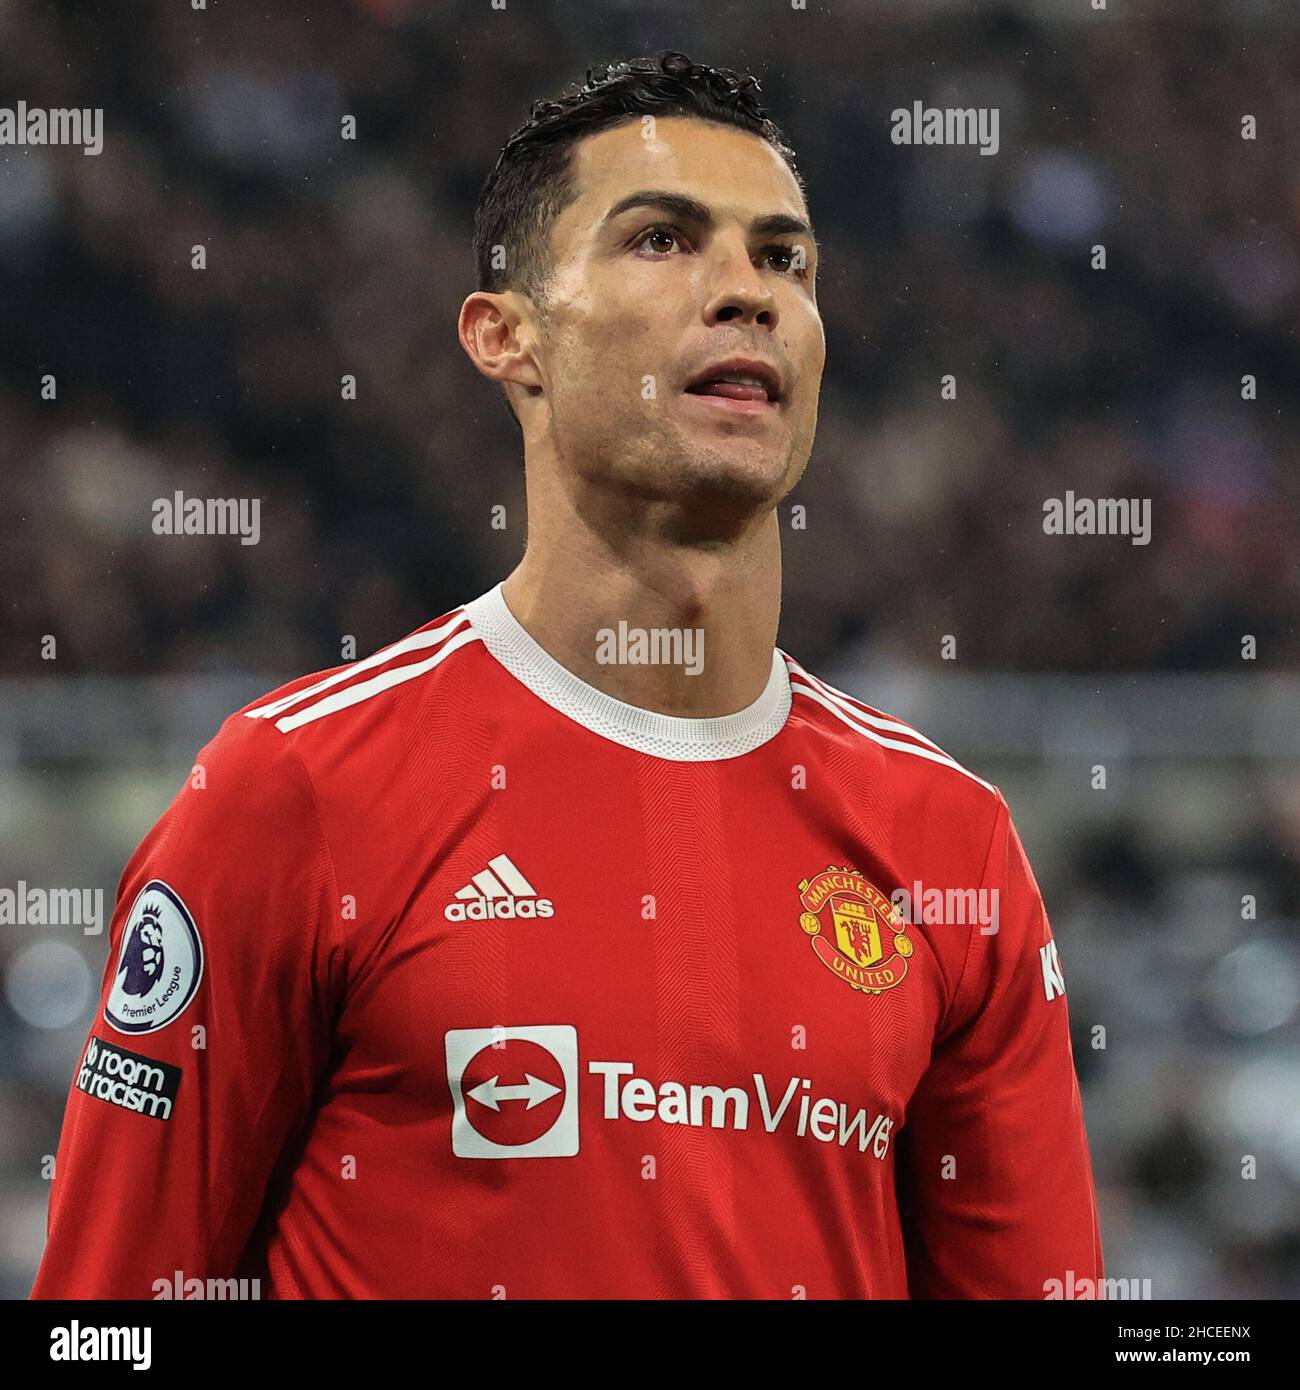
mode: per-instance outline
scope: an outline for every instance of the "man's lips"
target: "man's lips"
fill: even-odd
[[[736,357],[715,362],[695,375],[684,388],[686,393],[721,400],[776,405],[780,403],[783,394],[781,374],[773,364],[762,358]]]
[[[781,408],[779,402],[769,400],[763,392],[755,396],[739,397],[700,391],[685,391],[684,395],[699,402],[709,411],[737,415],[764,416],[776,414]]]
[[[740,382],[717,381],[705,383],[697,388],[687,388],[691,394],[728,398],[735,400],[760,400],[766,403],[770,401],[768,391],[764,387]]]

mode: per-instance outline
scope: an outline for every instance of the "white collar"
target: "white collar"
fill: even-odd
[[[706,718],[681,718],[647,710],[622,702],[583,681],[548,654],[513,616],[499,585],[465,605],[464,610],[491,655],[545,703],[596,734],[636,751],[675,762],[702,762],[729,759],[748,753],[776,735],[785,726],[792,700],[788,669],[780,650],[773,651],[770,677],[764,690],[752,704],[735,714]]]

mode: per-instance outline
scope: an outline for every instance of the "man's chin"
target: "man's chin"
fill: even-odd
[[[760,442],[752,439],[727,438],[704,441],[697,438],[683,438],[676,468],[670,472],[664,498],[679,501],[684,510],[704,520],[713,515],[719,522],[742,520],[775,506],[790,489],[790,458],[787,441]]]
[[[706,483],[713,480],[721,487],[757,488],[764,498],[783,481],[792,455],[788,416],[782,407],[762,401],[732,399],[682,393],[673,422],[674,432],[680,441],[684,457],[692,462],[692,471]]]
[[[803,467],[795,467],[792,442],[784,425],[758,433],[701,427],[694,419],[660,417],[637,424],[630,422],[622,429],[607,427],[602,439],[622,437],[634,446],[605,456],[599,475],[602,487],[648,505],[666,506],[697,523],[701,534],[726,535],[779,503],[797,481]]]

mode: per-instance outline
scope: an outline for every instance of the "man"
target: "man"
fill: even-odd
[[[813,442],[825,343],[815,295],[817,251],[793,158],[745,79],[672,55],[615,67],[534,116],[508,143],[479,201],[476,240],[481,286],[462,306],[459,339],[478,370],[502,388],[523,434],[529,518],[527,554],[506,582],[366,660],[295,681],[229,719],[123,874],[102,1003],[68,1103],[37,1296],[149,1296],[159,1282],[257,1277],[270,1297],[1044,1297],[1052,1281],[1101,1277],[1095,1204],[1058,958],[1039,894],[1000,793],[909,727],[829,687],[775,647],[780,597],[779,505],[800,478]]]

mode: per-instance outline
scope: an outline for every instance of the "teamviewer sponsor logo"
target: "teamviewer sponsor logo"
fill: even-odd
[[[77,1089],[117,1107],[165,1121],[170,1118],[182,1076],[181,1068],[132,1053],[106,1042],[92,1034],[76,1079]]]
[[[457,1157],[484,1159],[570,1157],[579,1153],[579,1054],[577,1030],[571,1025],[453,1029],[446,1034],[447,1072],[453,1104],[452,1149]],[[895,1120],[886,1114],[816,1093],[811,1077],[791,1076],[773,1085],[762,1072],[751,1073],[753,1087],[654,1079],[638,1074],[632,1061],[588,1060],[585,1072],[599,1080],[599,1115],[604,1122],[657,1123],[736,1131],[758,1130],[868,1152],[882,1163],[888,1155]]]
[[[478,1159],[568,1157],[578,1154],[578,1043],[576,1030],[571,1024],[450,1030],[445,1036],[448,1078],[453,1100],[452,1145],[455,1156]]]
[[[445,906],[444,915],[449,921],[549,918],[555,914],[552,900],[539,897],[537,891],[504,853],[489,860],[487,869],[474,875],[470,882],[456,892],[454,901]]]

